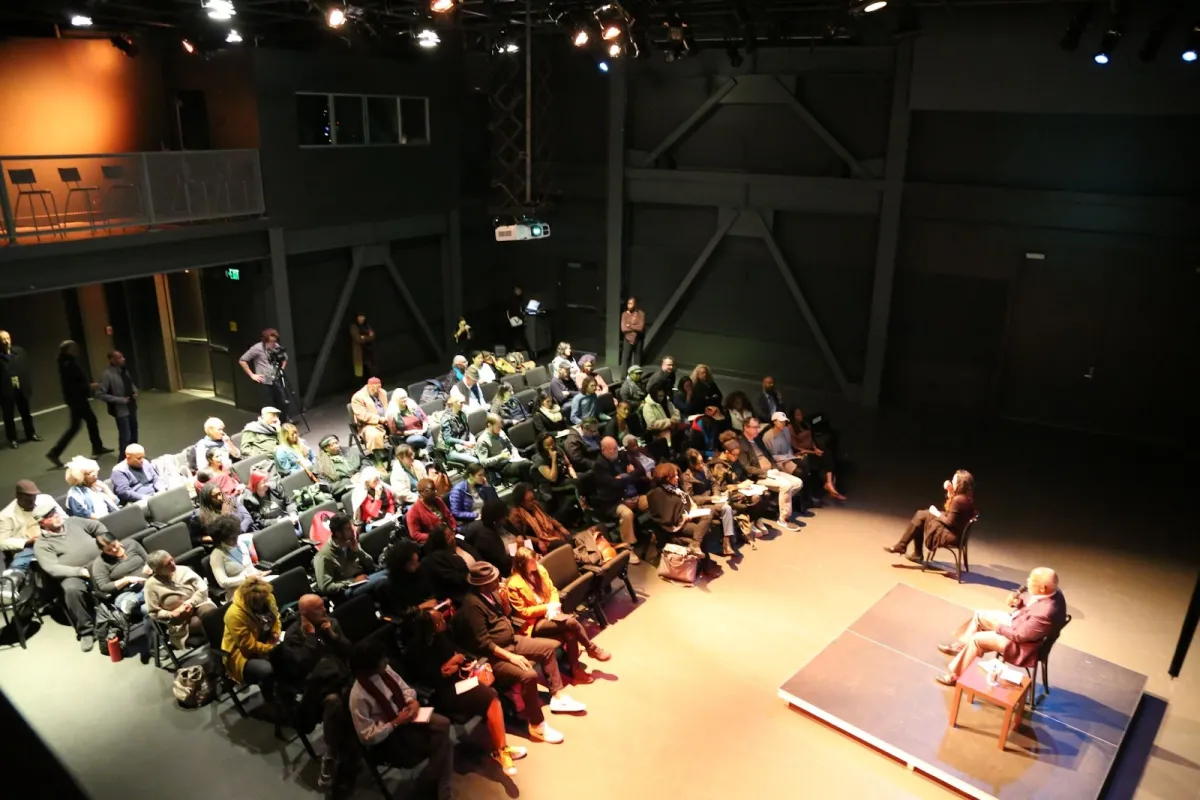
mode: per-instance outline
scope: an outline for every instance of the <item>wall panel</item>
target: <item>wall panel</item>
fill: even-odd
[[[25,349],[31,376],[31,406],[35,411],[61,404],[62,398],[56,364],[58,349],[62,341],[73,338],[62,291],[55,291],[0,299],[0,326],[11,334],[14,344]]]

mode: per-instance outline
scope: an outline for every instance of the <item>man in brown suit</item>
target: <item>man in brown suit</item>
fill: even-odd
[[[961,674],[977,658],[987,652],[998,652],[1009,665],[1024,666],[1034,661],[1043,640],[1061,630],[1066,622],[1066,602],[1058,586],[1058,577],[1052,569],[1040,566],[1031,572],[1026,583],[1027,593],[1016,592],[1010,600],[1012,611],[978,610],[970,621],[963,626],[954,642],[938,646],[941,652],[953,656],[946,673],[937,676],[938,682],[953,687]]]

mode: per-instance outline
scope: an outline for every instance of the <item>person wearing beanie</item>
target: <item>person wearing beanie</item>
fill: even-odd
[[[248,491],[243,494],[242,504],[253,521],[255,529],[261,530],[279,521],[288,520],[294,523],[298,521],[298,512],[294,501],[289,494],[284,491],[278,482],[272,480],[267,473],[255,469],[251,474],[248,481]]]

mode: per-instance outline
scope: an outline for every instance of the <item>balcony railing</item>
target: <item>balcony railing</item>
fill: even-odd
[[[265,214],[258,150],[231,150],[37,156],[0,156],[0,243],[11,244],[52,241],[133,232],[235,218],[257,217]]]

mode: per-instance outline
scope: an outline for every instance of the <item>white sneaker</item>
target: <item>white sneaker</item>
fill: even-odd
[[[529,733],[532,740],[555,744],[562,743],[565,737],[561,732],[549,726],[546,722],[536,726],[532,724],[529,725]]]
[[[791,531],[800,531],[801,529],[799,526],[788,520],[780,520],[776,523],[778,527]]]
[[[641,563],[641,559],[637,555],[631,551],[630,556],[629,564],[633,565],[637,565]]]
[[[551,698],[550,705],[550,710],[555,713],[578,713],[586,710],[586,704],[575,700],[565,693],[562,693]]]

